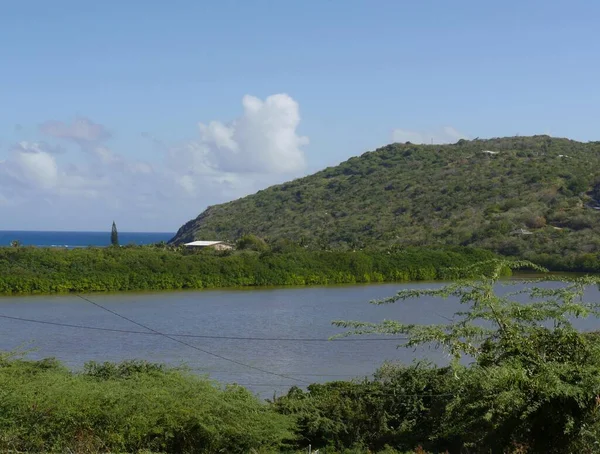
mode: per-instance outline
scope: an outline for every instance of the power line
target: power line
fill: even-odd
[[[95,306],[120,318],[143,328],[156,334],[164,337],[180,344],[217,358],[226,361],[271,375],[277,376],[299,382],[301,383],[310,384],[310,382],[302,379],[291,377],[286,375],[273,372],[232,359],[196,346],[183,341],[167,334],[162,333],[134,320],[120,314],[100,304],[80,295],[76,295],[80,298]]]
[[[235,374],[237,371],[216,369],[204,367],[192,367],[185,364],[178,365],[176,364],[163,364],[166,370],[172,370],[191,371],[209,374]],[[372,375],[372,373],[358,374],[341,374],[329,373],[331,374],[323,373],[319,374],[315,373],[287,372],[278,372],[278,373],[289,376],[300,377],[328,377],[351,378],[356,378],[358,379],[368,377]],[[60,360],[60,362],[72,367],[82,366],[86,363],[66,360]],[[249,371],[244,374],[255,374],[260,373],[255,371]],[[116,360],[117,363],[120,360]]]
[[[367,391],[345,390],[330,390],[333,391],[338,391],[338,394],[342,394],[346,396],[364,394],[377,395],[383,397],[387,396],[409,398],[429,398],[448,397],[455,396],[457,393],[440,393],[436,394],[430,393],[418,393],[414,394],[406,393],[397,393],[392,391],[372,390]],[[245,386],[262,387],[266,387],[270,386],[275,387],[290,387],[295,385],[287,384],[274,384],[252,383],[232,383],[228,385],[247,387]]]
[[[56,326],[73,328],[94,330],[103,331],[124,333],[131,334],[156,335],[156,333],[152,332],[147,332],[127,330],[121,329],[109,328],[97,327],[82,325],[55,322],[33,319],[24,318],[12,316],[4,315],[0,315],[0,318],[25,322],[41,324]]]
[[[99,327],[48,321],[4,315],[0,315],[0,318],[25,322],[72,328],[93,330],[129,334],[152,335],[166,335],[174,337],[226,340],[257,341],[274,341],[283,342],[287,341],[298,342],[361,342],[384,341],[403,341],[408,339],[406,337],[372,338],[341,338],[337,339],[319,338],[291,338],[269,337],[252,337],[230,336],[205,335],[187,334],[151,332]]]
[[[360,378],[367,377],[373,374],[325,374],[307,373],[287,372],[286,375],[293,376],[318,377],[345,377]],[[185,370],[189,370],[197,372],[217,373],[228,374],[232,374],[232,371],[217,370],[213,369],[197,368],[193,368],[182,366],[178,369]],[[177,369],[179,368],[175,367]]]

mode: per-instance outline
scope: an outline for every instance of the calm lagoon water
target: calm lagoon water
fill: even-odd
[[[75,369],[80,367],[87,361],[119,361],[127,359],[142,359],[174,365],[184,365],[224,383],[237,382],[264,396],[283,393],[292,385],[369,376],[387,359],[408,363],[418,358],[425,358],[437,363],[445,363],[448,359],[440,350],[426,348],[418,350],[397,348],[397,340],[369,341],[359,337],[357,341],[292,341],[284,339],[297,338],[325,339],[341,331],[330,324],[332,320],[380,321],[384,319],[397,319],[407,323],[442,323],[460,308],[456,300],[423,298],[390,305],[378,306],[367,304],[370,300],[392,295],[400,288],[423,288],[442,285],[419,283],[329,287],[197,291],[135,294],[95,294],[88,297],[110,309],[161,332],[176,335],[276,338],[280,340],[246,340],[179,337],[185,342],[216,355],[290,377],[286,378],[265,373],[204,353],[161,336],[110,332],[32,323],[0,318],[0,350],[35,349],[27,355],[31,358],[56,357]],[[0,315],[86,326],[138,331],[143,329],[74,296],[0,297]],[[591,319],[577,322],[582,329],[600,329],[599,320]],[[600,294],[596,288],[591,288],[588,297],[598,299]],[[512,286],[501,291],[515,290]]]

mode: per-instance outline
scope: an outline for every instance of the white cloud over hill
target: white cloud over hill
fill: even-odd
[[[155,147],[161,148],[161,155],[148,161],[131,158],[131,154],[115,152],[119,145],[107,127],[84,117],[78,117],[72,122],[49,120],[40,125],[39,130],[52,143],[24,140],[5,149],[6,158],[0,161],[0,204],[15,217],[25,219],[23,228],[50,229],[64,227],[68,221],[73,229],[87,229],[119,219],[139,230],[147,223],[150,230],[173,230],[190,217],[197,215],[205,206],[247,194],[263,186],[298,176],[306,167],[304,149],[309,140],[296,132],[300,123],[299,104],[287,94],[275,94],[263,100],[249,95],[243,96],[241,116],[229,121],[214,121],[198,124],[197,138],[169,144],[147,133]],[[17,222],[8,228],[20,228]]]

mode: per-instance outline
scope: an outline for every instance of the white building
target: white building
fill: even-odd
[[[207,241],[199,240],[194,242],[185,243],[184,246],[189,247],[201,247],[199,248],[209,247],[213,248],[217,250],[229,250],[234,248],[227,244],[222,241]]]

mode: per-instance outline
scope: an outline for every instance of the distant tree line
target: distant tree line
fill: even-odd
[[[409,248],[401,251],[352,252],[311,251],[292,244],[278,244],[268,247],[259,240],[247,240],[242,251],[222,251],[173,248],[163,244],[152,246],[126,246],[118,248],[79,248],[70,250],[57,248],[11,247],[0,248],[0,294],[58,293],[151,290],[194,289],[225,287],[287,285],[316,285],[423,280],[453,279],[460,275],[453,267],[464,266],[494,257],[493,253],[476,249],[456,247],[435,249]]]

